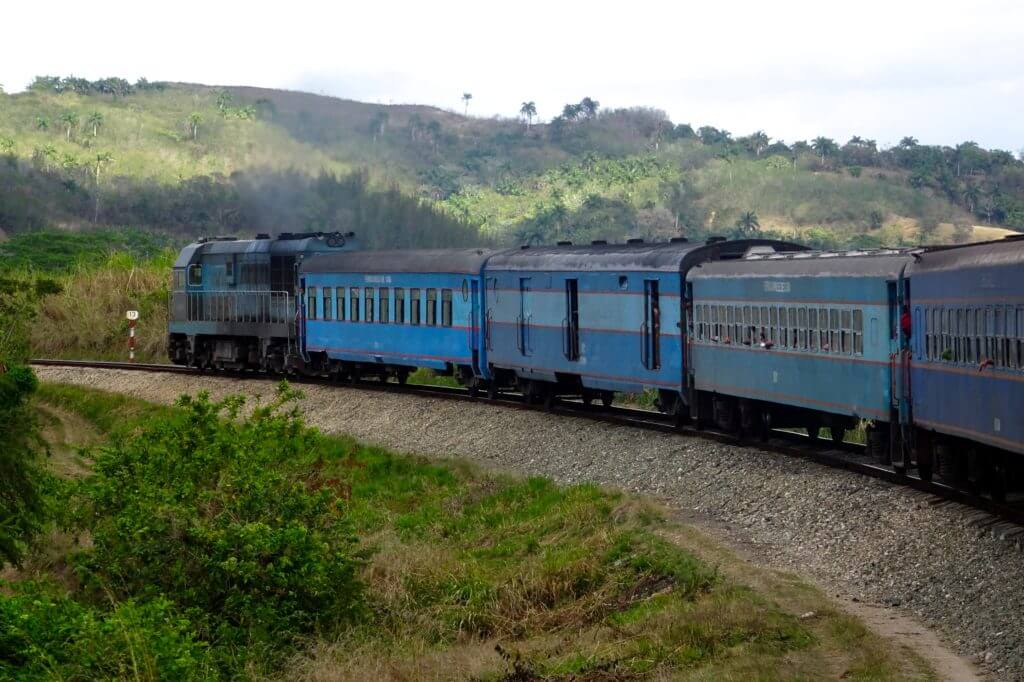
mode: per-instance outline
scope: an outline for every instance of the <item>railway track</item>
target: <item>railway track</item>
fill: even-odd
[[[951,487],[940,482],[923,480],[888,466],[866,461],[863,445],[849,442],[837,443],[827,440],[812,440],[804,434],[775,430],[764,440],[750,441],[722,431],[678,424],[670,417],[654,411],[628,407],[588,405],[576,400],[558,400],[550,405],[528,404],[518,394],[504,393],[494,398],[485,397],[463,388],[408,383],[403,385],[390,382],[364,381],[357,384],[342,384],[330,378],[298,375],[282,376],[250,371],[205,371],[179,365],[77,360],[35,359],[32,364],[41,366],[74,367],[169,373],[273,381],[285,378],[296,384],[349,385],[364,390],[411,394],[448,400],[483,401],[514,409],[544,411],[556,414],[585,418],[614,424],[712,440],[727,445],[757,448],[815,462],[821,465],[846,470],[917,490],[928,495],[928,503],[936,505],[957,504],[972,508],[965,516],[970,524],[1001,539],[1024,543],[1024,498],[1010,498],[1005,502],[998,502],[986,496]]]

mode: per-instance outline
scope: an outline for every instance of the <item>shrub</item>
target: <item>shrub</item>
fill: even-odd
[[[75,559],[86,588],[98,597],[111,594],[117,599],[169,598],[202,621],[201,630],[216,643],[279,645],[357,614],[363,594],[356,576],[357,562],[351,555],[352,539],[338,492],[309,465],[312,457],[328,455],[326,442],[301,422],[295,410],[280,409],[299,395],[282,383],[276,400],[239,420],[243,401],[239,396],[212,403],[207,394],[181,398],[171,415],[150,420],[136,437],[120,440],[97,453],[94,475],[82,482],[80,525],[92,531],[93,547]]]
[[[218,677],[208,648],[192,634],[193,624],[166,599],[156,599],[141,603],[126,600],[107,612],[91,608],[66,597],[54,597],[42,586],[32,583],[18,586],[15,596],[0,596],[0,677],[16,676],[22,679],[143,679],[206,680]]]

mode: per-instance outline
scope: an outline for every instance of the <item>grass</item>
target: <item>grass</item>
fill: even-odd
[[[335,633],[324,632],[283,665],[283,679],[453,679],[508,680],[551,679],[818,679],[823,677],[878,680],[928,678],[928,668],[878,639],[855,620],[835,610],[821,594],[794,578],[754,568],[694,531],[669,522],[663,509],[642,499],[590,485],[560,486],[541,478],[524,479],[483,472],[461,461],[436,461],[390,452],[339,436],[331,459],[296,465],[317,467],[319,477],[340,492],[365,562],[361,576],[368,594],[368,613],[362,621]],[[126,439],[149,418],[172,410],[120,395],[65,385],[43,384],[38,398],[51,414],[72,415],[92,426],[77,431]],[[60,552],[67,549],[67,538],[55,537],[35,572],[61,571]],[[30,566],[19,578],[38,577]]]

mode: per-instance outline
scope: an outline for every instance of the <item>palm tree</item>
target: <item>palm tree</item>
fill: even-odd
[[[759,130],[749,136],[749,143],[757,158],[769,146],[770,138],[764,131]]]
[[[836,143],[831,139],[823,136],[819,136],[812,141],[811,147],[820,157],[822,166],[824,165],[826,157],[835,153],[838,149]]]
[[[462,100],[464,101],[464,114],[468,116],[468,109],[469,103],[473,96],[470,92],[464,92],[462,96]]]
[[[47,117],[43,116],[37,116],[35,119],[35,125],[37,129],[42,130],[47,130],[49,126],[49,121]]]
[[[103,124],[103,114],[97,111],[90,114],[87,119],[87,125],[92,127],[94,139],[98,134],[98,128]]]
[[[204,120],[199,112],[192,112],[188,118],[189,129],[194,140],[198,140],[198,131],[200,123]]]
[[[66,129],[67,142],[70,142],[71,132],[79,124],[79,118],[78,114],[72,111],[68,111],[61,114],[60,119]]]
[[[59,154],[55,146],[50,144],[44,146],[41,152],[44,162],[44,168],[48,170],[57,163]]]
[[[373,137],[373,143],[376,143],[378,136],[383,138],[386,128],[389,116],[386,111],[380,111],[376,113],[371,121],[371,130]]]
[[[759,219],[754,211],[748,211],[743,213],[736,223],[736,227],[742,232],[746,234],[750,234],[754,233],[760,229]]]
[[[523,102],[520,109],[520,114],[527,118],[528,129],[532,124],[532,118],[537,115],[537,109],[534,101],[530,101],[526,102]]]
[[[100,202],[100,192],[99,190],[101,169],[105,166],[114,161],[112,155],[107,152],[102,152],[97,154],[93,162],[93,166],[95,175],[96,188],[95,195],[94,224],[98,222],[98,217]]]
[[[574,121],[579,117],[582,112],[582,108],[581,104],[566,104],[563,109],[562,117],[569,121]]]

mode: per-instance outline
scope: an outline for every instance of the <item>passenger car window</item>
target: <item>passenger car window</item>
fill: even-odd
[[[429,326],[437,326],[437,291],[433,288],[428,288],[426,291],[427,304],[426,302],[426,324]]]
[[[322,307],[324,320],[329,320],[333,319],[332,289],[329,287],[323,287],[323,303]]]
[[[337,319],[343,322],[346,318],[346,314],[345,291],[344,287],[337,287],[335,291],[336,295],[337,315]]]
[[[374,288],[370,287],[364,287],[364,322],[374,322]]]
[[[386,323],[390,322],[390,290],[386,287],[379,288],[379,323]]]
[[[405,292],[404,288],[395,288],[394,291],[395,304],[394,309],[394,320],[396,324],[405,324]]]
[[[452,289],[442,289],[442,310],[441,310],[442,326],[451,327],[453,323],[452,304]]]
[[[351,287],[349,292],[350,294],[350,318],[352,322],[360,322],[360,291],[358,287]]]
[[[309,320],[317,320],[317,287],[309,287],[307,294],[307,306],[306,315]]]
[[[421,298],[420,289],[416,288],[412,288],[409,293],[410,315],[410,323],[413,325],[421,325]]]

